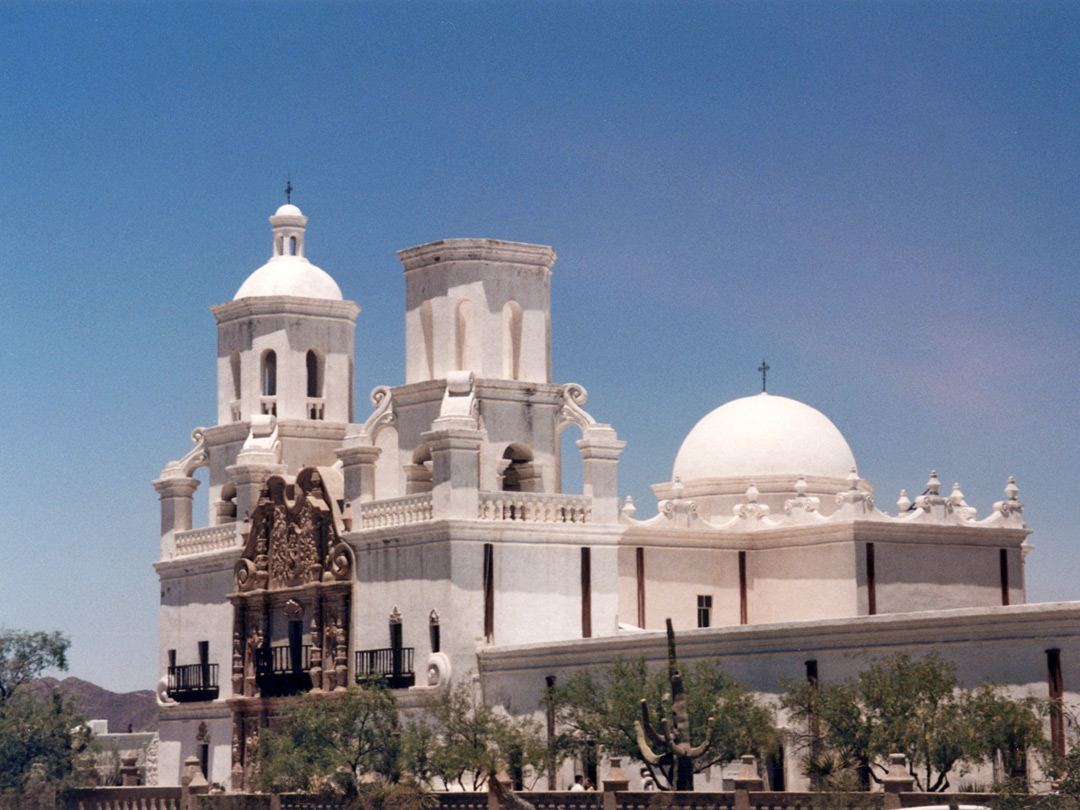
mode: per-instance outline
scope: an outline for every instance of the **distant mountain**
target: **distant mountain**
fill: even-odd
[[[116,693],[75,677],[67,677],[62,682],[50,676],[35,681],[27,687],[43,694],[50,694],[57,686],[63,695],[74,700],[79,711],[89,719],[107,719],[109,733],[127,732],[130,724],[132,731],[156,731],[158,719],[158,708],[154,692],[150,690],[141,690],[125,693]]]

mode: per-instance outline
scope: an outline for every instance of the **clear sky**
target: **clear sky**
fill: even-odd
[[[445,237],[487,237],[550,244],[560,253],[552,279],[554,377],[586,385],[590,411],[629,441],[620,466],[620,490],[635,497],[641,518],[656,508],[648,485],[667,480],[684,434],[712,407],[759,390],[762,357],[772,366],[768,390],[813,404],[842,429],[880,506],[891,513],[902,486],[915,497],[933,468],[985,516],[1015,474],[1035,547],[1026,564],[1029,601],[1080,599],[1080,329],[1080,3],[730,2],[30,3],[0,2],[0,415],[0,510],[0,626],[63,630],[73,638],[70,673],[116,690],[151,688],[157,679],[158,499],[149,482],[190,448],[190,430],[215,421],[215,323],[207,307],[227,300],[271,251],[268,217],[282,202],[287,172],[308,222],[307,253],[363,308],[357,332],[357,403],[376,385],[403,382],[403,275],[394,251]]]

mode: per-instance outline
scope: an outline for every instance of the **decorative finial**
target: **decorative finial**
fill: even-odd
[[[926,493],[938,497],[941,484],[938,478],[936,470],[932,470],[930,477],[926,485]]]
[[[763,358],[761,366],[757,369],[762,375],[762,392],[765,393],[766,391],[766,377],[767,373],[770,369],[770,367]]]
[[[896,504],[900,514],[902,514],[910,510],[912,504],[908,496],[906,489],[901,489],[899,498]]]
[[[286,196],[287,200],[287,204],[291,204],[291,193],[293,189],[291,185],[291,172],[287,177],[287,181],[285,189]]]

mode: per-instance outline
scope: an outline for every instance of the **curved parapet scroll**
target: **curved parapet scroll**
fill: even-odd
[[[195,446],[184,456],[179,460],[169,462],[162,471],[162,479],[177,478],[190,478],[196,470],[208,464],[209,456],[205,443],[205,428],[197,427],[191,432],[191,438]]]
[[[588,397],[587,391],[582,385],[575,383],[567,383],[562,389],[563,406],[560,412],[560,428],[575,424],[583,429],[597,425],[596,419],[583,409]]]

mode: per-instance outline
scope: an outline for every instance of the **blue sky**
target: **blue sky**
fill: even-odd
[[[551,244],[559,253],[552,281],[554,377],[587,386],[590,411],[629,442],[620,466],[621,491],[635,496],[641,517],[655,508],[648,485],[667,479],[682,437],[712,407],[759,390],[761,358],[771,365],[769,389],[820,408],[844,432],[880,506],[892,512],[901,487],[920,493],[932,467],[984,514],[1015,474],[1035,547],[1027,562],[1029,601],[1078,599],[1080,308],[1080,2],[496,3],[26,3],[0,3],[0,278],[2,528],[0,536],[0,626],[65,630],[72,638],[71,673],[117,690],[152,687],[157,678],[158,501],[149,481],[190,447],[190,430],[215,421],[215,325],[207,307],[225,301],[270,254],[268,217],[281,202],[287,172],[308,223],[307,255],[363,307],[357,333],[357,402],[375,385],[403,382],[403,276],[394,251],[440,238],[479,236]]]

